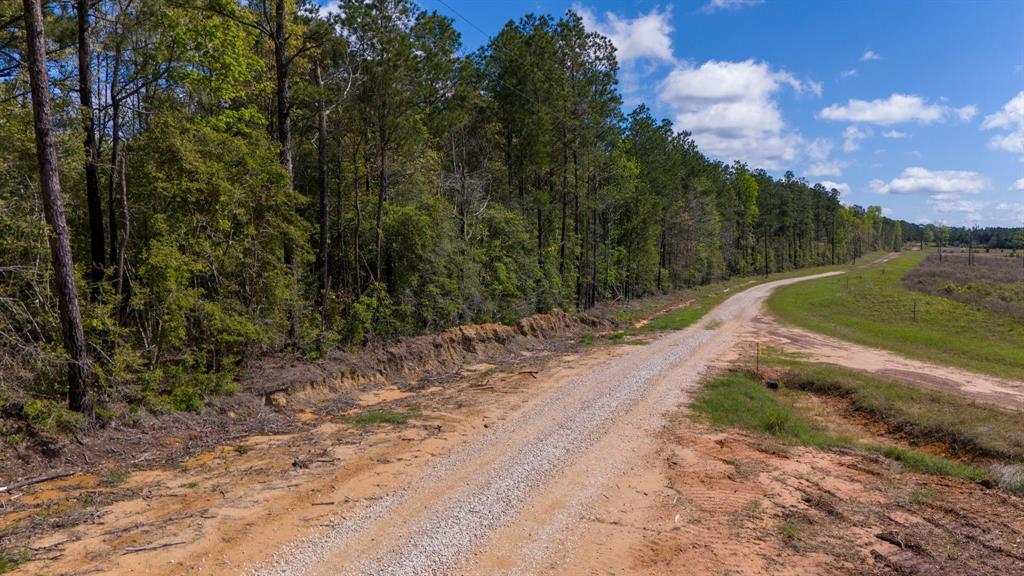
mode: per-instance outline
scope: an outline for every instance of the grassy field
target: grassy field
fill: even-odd
[[[945,457],[891,444],[866,443],[838,434],[822,425],[797,404],[799,392],[785,389],[776,391],[769,390],[750,374],[745,372],[730,372],[708,381],[691,407],[697,415],[715,426],[739,428],[771,436],[786,444],[808,446],[819,449],[848,449],[875,453],[898,462],[907,470],[927,474],[955,477],[971,481],[981,481],[989,478],[989,474],[985,469],[953,460]]]
[[[943,297],[907,290],[901,279],[926,257],[926,253],[908,252],[883,265],[855,271],[845,275],[800,283],[777,290],[767,301],[769,309],[781,319],[805,328],[861,344],[892,350],[910,357],[941,364],[950,365],[1012,379],[1024,380],[1024,323],[978,306]]]
[[[854,268],[853,264],[847,263],[774,273],[766,276],[742,277],[734,278],[727,281],[676,292],[669,296],[652,299],[648,302],[639,302],[634,306],[628,306],[616,314],[616,320],[625,323],[634,323],[647,316],[651,315],[659,305],[663,306],[667,302],[689,302],[688,304],[658,314],[642,326],[625,330],[623,335],[632,335],[667,330],[681,330],[701,319],[706,313],[732,295],[741,290],[759,284],[772,281]],[[869,263],[881,257],[882,252],[865,255],[858,264]]]

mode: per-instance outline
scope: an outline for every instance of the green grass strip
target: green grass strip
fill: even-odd
[[[782,320],[815,331],[860,344],[892,350],[913,358],[1018,380],[1024,380],[1024,324],[981,308],[942,297],[927,295],[905,289],[901,282],[902,276],[921,262],[926,253],[908,252],[883,265],[855,271],[840,276],[807,281],[780,288],[767,301],[768,309]]]

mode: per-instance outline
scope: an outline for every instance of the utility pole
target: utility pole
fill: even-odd
[[[974,262],[974,236],[977,226],[975,225],[970,229],[969,236],[969,256],[968,260],[969,266],[973,266]]]

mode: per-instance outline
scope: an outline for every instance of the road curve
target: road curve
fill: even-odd
[[[653,432],[662,426],[664,413],[686,401],[717,356],[729,347],[757,315],[765,298],[778,286],[841,273],[833,272],[760,284],[732,296],[686,330],[669,333],[603,365],[572,382],[533,398],[509,417],[454,452],[438,458],[417,481],[344,517],[336,518],[324,532],[292,543],[277,551],[270,560],[249,569],[254,576],[363,574],[368,575],[478,574],[534,574],[555,549],[572,548],[567,529],[587,513],[589,504],[614,479],[654,448]]]

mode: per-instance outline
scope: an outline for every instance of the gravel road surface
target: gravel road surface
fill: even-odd
[[[767,295],[778,286],[833,273],[761,284],[732,296],[688,329],[667,334],[529,402],[504,421],[481,430],[479,436],[451,454],[440,456],[424,475],[404,488],[334,521],[320,534],[293,543],[276,552],[271,561],[251,568],[255,576],[363,574],[372,575],[495,574],[532,574],[553,550],[573,546],[563,537],[574,521],[585,516],[591,503],[611,481],[653,447],[653,432],[662,426],[664,414],[688,400],[709,365],[745,331]]]

